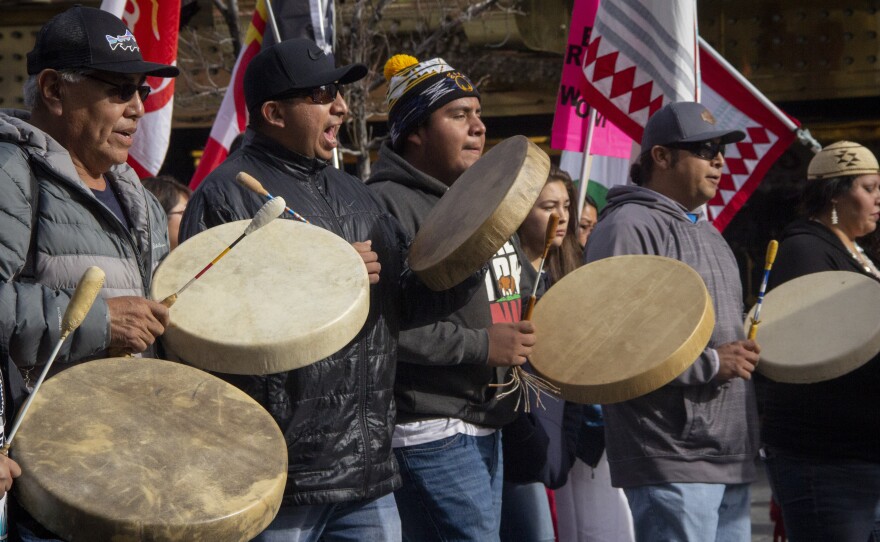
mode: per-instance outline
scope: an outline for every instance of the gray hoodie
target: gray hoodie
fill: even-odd
[[[713,302],[716,322],[708,347],[692,366],[670,383],[651,393],[629,401],[605,406],[607,447],[613,486],[626,487],[675,482],[715,483],[733,484],[753,481],[755,476],[754,462],[759,444],[756,404],[752,382],[738,378],[719,384],[712,380],[719,370],[714,347],[744,338],[741,287],[737,264],[729,247],[718,231],[707,221],[692,223],[683,206],[653,190],[636,186],[621,186],[608,191],[608,204],[588,243],[586,261],[590,262],[615,255],[634,254],[658,255],[677,259],[689,265],[703,278]]]

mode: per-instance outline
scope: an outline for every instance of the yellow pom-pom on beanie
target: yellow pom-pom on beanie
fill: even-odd
[[[412,56],[403,54],[399,54],[391,57],[385,64],[383,72],[385,79],[390,82],[391,78],[400,71],[406,68],[419,63],[418,59]]]

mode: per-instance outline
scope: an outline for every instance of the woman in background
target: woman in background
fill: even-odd
[[[812,384],[783,384],[765,379],[762,391],[763,416],[762,435],[766,468],[774,494],[781,507],[787,535],[791,542],[811,540],[836,541],[880,541],[880,415],[880,355],[861,367],[840,377]],[[856,143],[841,141],[825,148],[811,160],[802,202],[804,218],[786,227],[770,280],[770,288],[801,276],[824,271],[850,271],[880,281],[880,271],[855,240],[875,231],[880,213],[880,170],[876,157],[866,148]]]
[[[182,217],[191,195],[191,190],[171,176],[166,175],[142,179],[142,184],[157,198],[167,215],[169,239],[169,250],[173,250],[178,244],[178,233]]]
[[[521,412],[515,421],[504,427],[502,435],[505,474],[502,503],[501,540],[521,542],[551,542],[555,540],[553,495],[551,490],[564,484],[574,457],[574,443],[568,438],[579,419],[581,407],[558,399],[543,397],[543,408],[533,406],[530,413]],[[544,268],[543,276],[539,278],[539,295],[555,282],[580,265],[581,253],[577,240],[575,200],[571,180],[564,171],[552,167],[548,178],[536,202],[518,231],[519,240],[527,259],[521,265],[532,267],[531,273],[536,273],[544,250],[547,226],[552,212],[559,216],[559,223]],[[523,369],[532,372],[528,362]],[[531,403],[535,405],[535,397],[530,397]]]

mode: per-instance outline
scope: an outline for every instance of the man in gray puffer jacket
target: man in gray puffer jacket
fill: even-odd
[[[681,102],[662,107],[647,123],[642,141],[643,154],[631,173],[636,186],[617,187],[608,192],[608,203],[586,249],[587,262],[622,254],[651,254],[677,259],[691,266],[703,278],[714,304],[715,324],[709,344],[699,358],[672,382],[640,398],[605,406],[607,450],[613,485],[624,488],[632,511],[638,540],[750,540],[750,501],[749,482],[753,481],[758,443],[756,405],[750,376],[758,359],[758,344],[744,339],[740,277],[733,254],[717,230],[692,212],[715,196],[723,168],[724,145],[744,139],[742,131],[720,129],[711,113],[699,103]]]
[[[146,191],[125,161],[150,88],[144,84],[145,75],[176,76],[179,70],[172,66],[144,62],[133,37],[119,18],[94,8],[75,7],[51,19],[40,31],[27,63],[30,77],[25,86],[26,103],[33,111],[0,111],[0,360],[10,358],[15,362],[4,368],[12,386],[22,381],[16,367],[24,373],[26,387],[32,384],[60,336],[60,319],[84,270],[96,264],[107,274],[104,289],[80,327],[63,347],[57,360],[72,363],[105,356],[110,348],[129,353],[146,352],[168,324],[168,311],[162,305],[145,299],[153,270],[168,252],[166,218],[160,204]]]
[[[177,76],[177,67],[144,62],[137,47],[113,47],[105,37],[129,33],[122,20],[95,8],[75,7],[50,20],[39,32],[34,50],[28,54],[29,79],[24,90],[32,112],[6,111],[0,113],[0,245],[0,324],[0,344],[22,368],[45,362],[59,335],[57,315],[64,312],[71,292],[87,266],[98,265],[107,274],[102,299],[98,299],[80,328],[62,351],[59,359],[73,361],[100,355],[111,347],[133,353],[146,351],[168,322],[167,308],[145,299],[153,270],[168,252],[166,218],[156,199],[146,191],[125,161],[150,88],[144,85],[145,75]]]

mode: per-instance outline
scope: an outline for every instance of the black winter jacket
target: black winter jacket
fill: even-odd
[[[357,179],[316,159],[310,159],[287,150],[271,140],[248,130],[243,147],[231,155],[201,183],[189,202],[180,230],[180,242],[206,229],[229,221],[251,219],[264,202],[258,196],[237,185],[234,178],[241,170],[252,175],[273,195],[283,196],[289,206],[313,224],[333,232],[350,242],[370,240],[382,266],[379,283],[370,287],[370,312],[363,328],[354,340],[332,356],[301,369],[267,376],[218,375],[247,392],[268,410],[279,424],[288,444],[289,471],[284,505],[318,504],[376,498],[401,486],[398,471],[390,446],[395,419],[393,389],[397,350],[397,337],[401,319],[423,322],[463,304],[480,284],[480,275],[442,296],[429,291],[405,269],[404,260],[408,240],[395,219],[387,214],[369,190]]]
[[[448,317],[418,328],[408,330],[400,336],[400,353],[395,386],[395,396],[398,408],[398,424],[426,419],[450,417],[487,427],[500,428],[515,418],[515,394],[501,400],[496,398],[504,389],[489,386],[508,381],[508,368],[487,366],[488,352],[488,330],[493,321],[487,289],[483,288],[468,304]],[[373,173],[367,183],[386,207],[400,222],[407,233],[414,236],[430,212],[449,188],[441,182],[419,171],[398,154],[386,143],[379,150],[379,160],[373,165]],[[529,265],[530,275],[523,265],[522,275],[516,274],[520,281],[519,291],[529,291],[537,273]],[[518,241],[511,244],[519,254]]]
[[[822,458],[846,458],[880,462],[880,418],[876,411],[880,386],[880,354],[861,367],[837,378],[812,384],[790,384],[775,382],[758,375],[761,403],[763,407],[762,440],[769,446],[786,450],[790,454]],[[802,220],[791,224],[785,231],[769,281],[769,290],[790,280],[812,273],[827,271],[846,271],[858,273],[874,278],[857,264],[838,237],[824,225],[815,221]],[[806,332],[823,333],[821,329]]]

